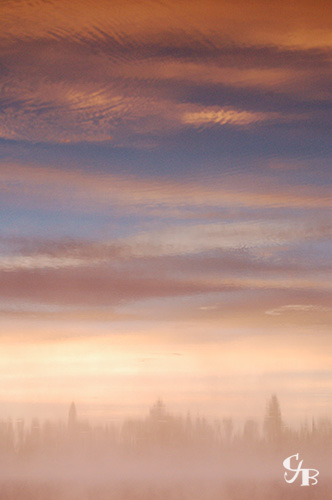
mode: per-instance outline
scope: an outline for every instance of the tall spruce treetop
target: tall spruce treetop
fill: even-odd
[[[274,394],[268,402],[266,412],[264,423],[264,430],[267,440],[274,442],[278,442],[282,436],[283,430],[283,423],[281,414],[280,405],[277,396]]]

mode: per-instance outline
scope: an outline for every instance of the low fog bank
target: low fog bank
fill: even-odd
[[[332,496],[332,483],[321,483],[313,487],[303,488],[299,486],[289,485],[280,481],[269,481],[263,480],[243,480],[208,483],[195,480],[185,483],[178,483],[160,484],[145,482],[138,483],[131,480],[115,483],[106,487],[105,485],[99,486],[73,485],[72,483],[52,484],[42,482],[36,483],[26,482],[0,483],[0,498],[4,500],[319,500],[330,500]]]
[[[22,421],[13,422],[9,420],[0,422],[0,500],[89,500],[120,500],[187,499],[236,500],[317,498],[332,499],[332,451],[332,422],[327,418],[303,424],[297,431],[288,428],[283,421],[277,396],[273,396],[268,403],[262,425],[252,420],[247,420],[242,429],[236,429],[230,417],[209,421],[203,417],[179,416],[172,415],[161,401],[156,402],[143,419],[130,419],[117,426],[110,424],[94,426],[80,419],[74,404],[70,407],[67,422],[40,422],[36,419],[28,425]],[[318,469],[320,473],[318,486],[302,489],[300,484],[285,484],[284,477],[283,459],[298,453],[304,467]]]
[[[85,454],[70,453],[70,455],[62,454],[55,456],[42,455],[21,459],[16,458],[9,461],[0,460],[0,483],[6,481],[13,482],[28,481],[36,483],[42,481],[58,484],[59,482],[90,485],[107,485],[123,481],[133,481],[138,484],[147,482],[158,485],[166,485],[170,483],[191,483],[196,481],[209,483],[216,482],[226,482],[230,480],[263,480],[274,481],[283,478],[284,471],[282,463],[286,457],[299,452],[299,449],[280,451],[253,450],[242,448],[237,450],[202,452],[196,449],[191,452],[187,450],[165,449],[161,448],[157,450],[142,453],[116,452]],[[320,481],[332,480],[331,460],[332,453],[328,451],[322,453],[318,450],[307,450],[299,453],[300,460],[304,460],[303,467],[314,468],[320,470]]]

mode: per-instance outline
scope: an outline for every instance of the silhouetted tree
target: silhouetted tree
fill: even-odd
[[[276,443],[280,442],[283,432],[283,425],[280,407],[278,399],[274,393],[269,401],[267,405],[266,413],[264,423],[264,430],[266,438],[270,442]]]
[[[69,432],[74,433],[76,432],[77,426],[77,412],[76,407],[74,402],[72,402],[69,409],[68,416],[68,428]]]
[[[257,422],[253,420],[249,419],[245,421],[243,431],[243,438],[246,443],[251,444],[258,441],[259,437],[259,431]]]
[[[229,418],[223,418],[222,422],[224,431],[225,439],[227,445],[230,445],[233,436],[234,424],[232,418],[228,417]]]

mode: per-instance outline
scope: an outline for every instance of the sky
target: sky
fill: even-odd
[[[269,395],[277,393],[285,419],[296,423],[313,416],[332,414],[331,261],[331,231],[332,21],[327,2],[300,0],[274,2],[210,0],[120,1],[2,0],[0,10],[0,370],[0,416],[66,416],[66,409],[74,399],[80,412],[89,418],[120,419],[129,414],[143,414],[158,397],[173,411],[220,417],[226,416],[262,418]]]

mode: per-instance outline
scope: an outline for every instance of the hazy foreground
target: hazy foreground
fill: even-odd
[[[41,423],[36,420],[30,423],[5,421],[0,422],[0,500],[151,500],[156,499],[197,500],[205,499],[209,500],[322,499],[332,498],[331,448],[332,438],[332,424],[329,418],[304,424],[296,431],[288,429],[282,420],[278,400],[274,395],[268,403],[263,425],[248,419],[241,429],[235,429],[231,418],[224,418],[219,421],[210,422],[201,417],[175,416],[169,413],[160,400],[153,406],[146,418],[129,420],[118,426],[113,425],[93,426],[78,419],[75,406],[71,406],[67,422],[47,422]],[[303,467],[315,468],[320,471],[319,482],[317,486],[301,487],[299,480],[293,484],[286,484],[283,477],[284,471],[282,463],[285,458],[298,452],[304,461]]]

